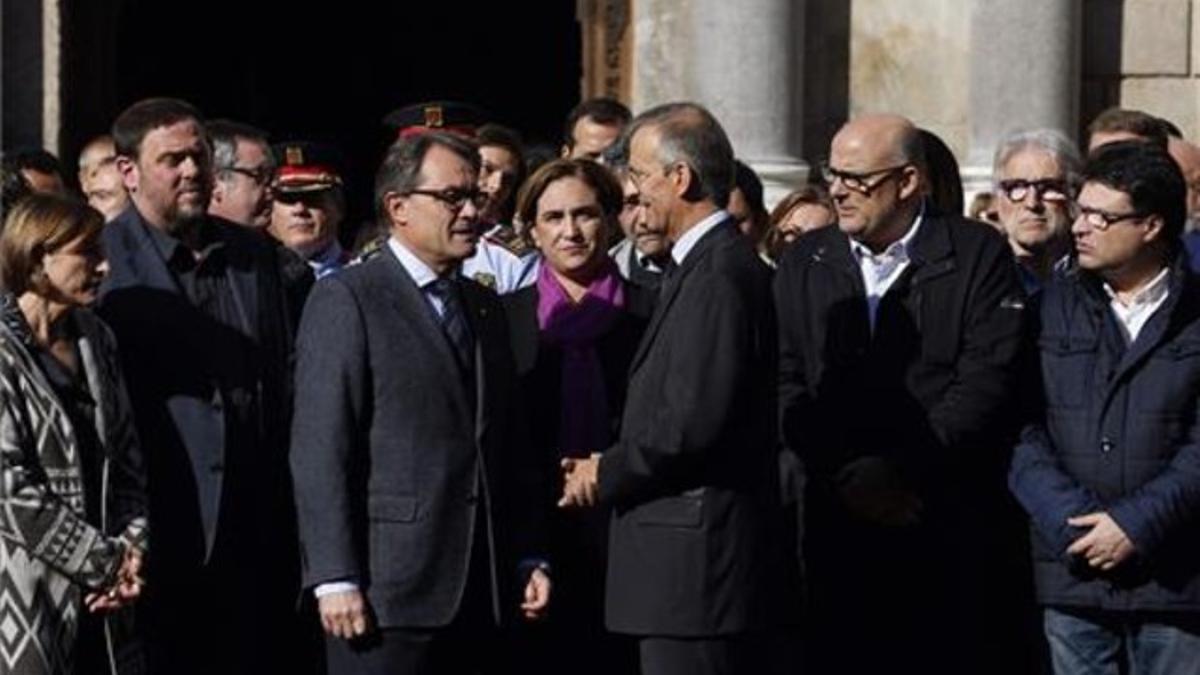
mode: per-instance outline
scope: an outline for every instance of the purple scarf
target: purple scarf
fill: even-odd
[[[560,419],[560,453],[564,456],[582,456],[603,450],[611,441],[607,395],[602,368],[596,350],[596,342],[609,331],[622,312],[625,302],[624,288],[615,265],[606,255],[601,273],[591,283],[578,303],[572,301],[546,263],[540,265],[537,281],[538,300],[537,315],[541,342],[562,350],[561,414]]]

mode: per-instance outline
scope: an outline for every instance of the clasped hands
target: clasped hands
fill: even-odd
[[[95,613],[112,611],[132,604],[141,594],[144,582],[140,575],[143,559],[142,551],[134,546],[126,546],[114,583],[107,590],[89,593],[85,598],[85,604],[89,612]]]
[[[1135,546],[1118,524],[1107,512],[1099,511],[1067,519],[1070,526],[1081,528],[1089,528],[1087,532],[1075,540],[1067,549],[1068,555],[1075,555],[1085,559],[1090,567],[1104,571],[1111,570],[1128,559],[1135,551]]]
[[[565,458],[561,460],[560,465],[563,471],[564,488],[562,496],[556,505],[560,507],[588,507],[596,504],[598,495],[598,469],[600,453],[592,453],[588,458]]]

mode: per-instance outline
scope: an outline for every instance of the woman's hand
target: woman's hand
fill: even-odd
[[[135,547],[126,547],[125,552],[113,586],[103,592],[95,592],[88,594],[85,598],[85,604],[90,612],[94,613],[112,611],[130,605],[140,597],[145,582],[140,575],[143,556],[141,550]]]

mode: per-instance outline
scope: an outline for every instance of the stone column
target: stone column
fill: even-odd
[[[1082,8],[1080,0],[974,0],[971,9],[969,101],[969,144],[967,158],[962,170],[968,202],[973,193],[991,188],[992,155],[1004,135],[1014,130],[1042,127],[1057,128],[1073,138],[1077,127],[1080,81]]]
[[[673,100],[693,100],[707,106],[724,125],[738,157],[752,166],[763,179],[768,207],[802,181],[808,168],[798,157],[802,131],[802,73],[804,0],[634,0],[634,45],[633,106],[636,111]]]

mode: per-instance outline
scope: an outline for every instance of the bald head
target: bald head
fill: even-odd
[[[1170,137],[1168,144],[1168,152],[1180,167],[1187,186],[1187,212],[1189,224],[1200,219],[1200,146],[1175,137]]]
[[[912,122],[900,116],[880,114],[863,116],[850,121],[836,134],[832,142],[829,162],[830,192],[837,209],[839,227],[852,238],[875,250],[882,250],[902,236],[911,225],[919,209],[922,196],[922,170],[924,159],[920,132]]]
[[[873,163],[873,168],[911,163],[923,168],[924,156],[919,129],[907,118],[892,114],[872,114],[858,117],[846,123],[833,139],[833,147],[852,152]],[[856,170],[849,167],[838,167],[849,170]]]

